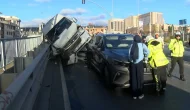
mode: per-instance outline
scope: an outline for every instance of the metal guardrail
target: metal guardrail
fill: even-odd
[[[14,57],[24,57],[22,56],[26,55],[27,51],[31,51],[32,50],[36,47],[37,47],[42,43],[43,39],[41,35],[37,35],[37,36],[34,37],[34,36],[26,38],[8,38],[0,39],[0,68],[4,68],[2,69],[6,70],[5,66],[14,60]]]
[[[0,96],[0,110],[32,110],[33,105],[37,96],[37,94],[40,88],[41,81],[42,81],[45,70],[47,64],[50,51],[49,48],[49,44],[48,46],[44,48],[28,67],[18,76]]]

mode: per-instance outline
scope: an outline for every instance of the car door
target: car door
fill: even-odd
[[[95,57],[94,55],[96,63],[98,68],[101,73],[102,71],[102,69],[104,64],[103,59],[103,55],[102,55],[104,50],[103,39],[103,38],[99,40],[101,41],[97,44],[97,48],[95,48],[95,55],[94,53]]]

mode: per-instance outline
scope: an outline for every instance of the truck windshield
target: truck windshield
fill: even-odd
[[[51,30],[51,32],[50,30],[46,36],[49,40],[54,41],[58,39],[60,34],[66,29],[68,29],[71,25],[72,23],[73,22],[68,19],[64,17],[64,18],[61,19]]]

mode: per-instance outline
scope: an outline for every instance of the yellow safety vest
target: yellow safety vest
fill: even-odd
[[[170,62],[169,61],[165,55],[163,51],[162,45],[159,41],[159,44],[155,46],[150,43],[156,40],[153,40],[148,43],[148,48],[150,51],[150,53],[148,57],[150,59],[149,62],[150,66],[153,68],[155,68],[166,65]]]
[[[175,39],[171,39],[170,43],[169,44],[169,49],[171,52],[171,56],[178,57],[182,57],[184,53],[184,49],[183,42],[180,40]]]

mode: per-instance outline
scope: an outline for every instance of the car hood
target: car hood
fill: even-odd
[[[106,49],[104,52],[104,53],[107,57],[107,58],[111,59],[115,59],[121,61],[128,61],[128,59],[129,49]]]

